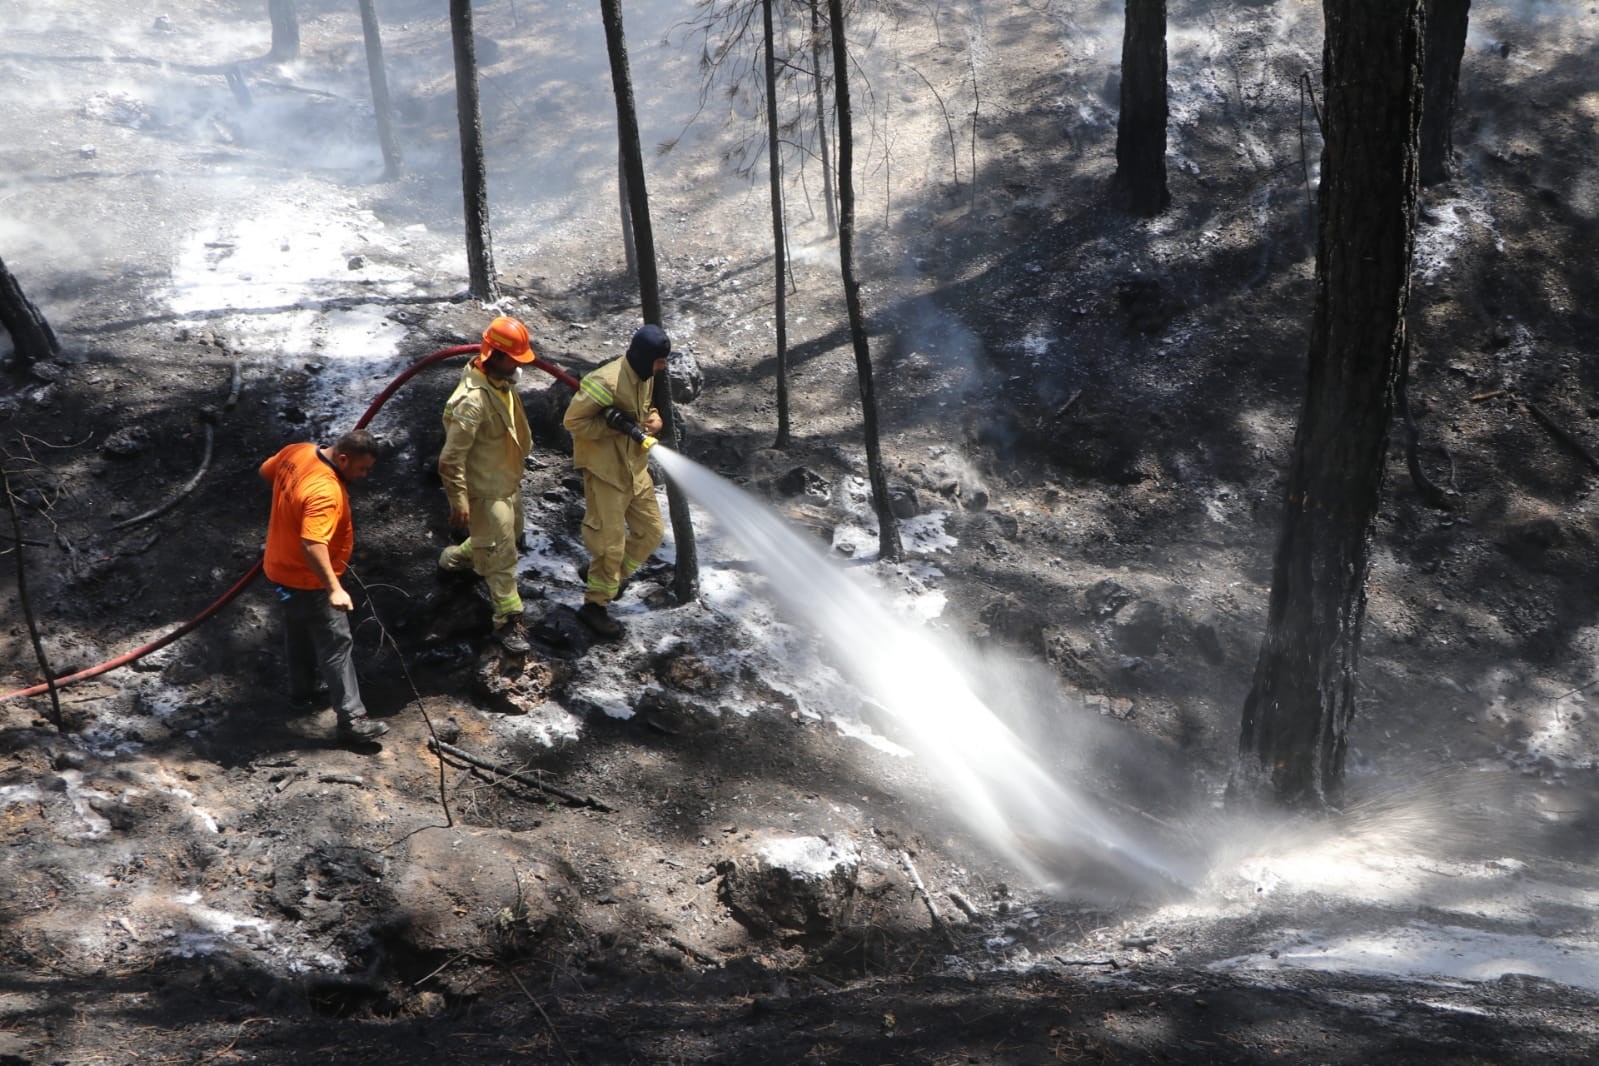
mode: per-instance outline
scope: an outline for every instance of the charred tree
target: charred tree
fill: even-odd
[[[879,439],[879,429],[871,359],[863,309],[853,263],[855,216],[851,114],[848,80],[848,57],[841,0],[828,0],[838,129],[838,174],[840,267],[862,401],[865,442],[874,507],[879,523],[879,558],[887,562],[902,558],[902,550],[896,519],[891,508]]]
[[[782,187],[781,148],[777,96],[777,66],[774,47],[773,0],[762,0],[764,44],[769,183],[771,206],[774,261],[774,308],[776,339],[776,395],[778,424],[774,448],[787,448],[790,436],[786,320],[786,249]]]
[[[1285,514],[1275,557],[1266,628],[1242,719],[1239,768],[1229,789],[1234,798],[1270,798],[1285,806],[1317,808],[1340,800],[1349,725],[1353,716],[1371,539],[1381,493],[1388,440],[1402,369],[1416,198],[1424,0],[1325,0],[1324,78],[1326,123],[1321,181],[1316,295],[1309,343],[1307,384],[1288,477]]]
[[[600,0],[618,119],[619,147],[627,197],[627,216],[631,221],[640,288],[641,310],[645,323],[664,325],[655,252],[640,137],[623,24],[621,0]],[[669,511],[677,557],[672,590],[680,603],[687,603],[699,595],[697,550],[687,497],[669,477],[667,481]],[[685,454],[683,428],[672,397],[669,372],[656,374],[654,398],[663,420],[662,443]]]
[[[1116,148],[1117,167],[1112,185],[1120,192],[1129,211],[1141,217],[1156,217],[1171,201],[1167,185],[1165,154],[1168,113],[1167,86],[1166,0],[1125,0],[1125,11],[1120,98]]]
[[[299,22],[294,0],[268,0],[268,11],[272,33],[272,39],[268,59],[274,62],[286,62],[297,58],[300,51],[300,33]]]
[[[1422,185],[1429,186],[1446,181],[1451,176],[1453,151],[1452,129],[1461,69],[1469,22],[1470,0],[1426,0],[1426,35],[1420,144],[1420,180]]]
[[[390,180],[399,176],[402,158],[393,123],[393,112],[387,83],[380,28],[374,0],[359,0],[359,8],[362,21],[366,58],[380,143],[385,163],[384,178]]]
[[[54,359],[60,352],[59,341],[44,316],[28,298],[2,259],[0,259],[0,325],[10,336],[13,348],[12,364],[15,369],[26,370],[36,363]]]
[[[450,18],[454,57],[458,118],[461,152],[466,243],[470,295],[483,302],[494,301],[499,295],[492,254],[487,189],[471,0],[450,0]]]
[[[821,0],[810,0],[812,67],[816,113],[816,132],[823,175],[823,192],[829,237],[837,232],[837,210],[830,153],[823,63],[825,51],[820,12]]]

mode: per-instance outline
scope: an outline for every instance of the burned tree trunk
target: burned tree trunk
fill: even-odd
[[[23,371],[38,362],[51,360],[60,353],[59,341],[45,318],[28,298],[4,262],[0,259],[0,325],[10,336],[13,347],[13,367]]]
[[[1112,183],[1123,194],[1127,208],[1135,215],[1152,218],[1170,204],[1165,163],[1166,130],[1168,118],[1166,24],[1166,0],[1126,0],[1122,61],[1122,75],[1116,149],[1117,169]]]
[[[853,265],[855,219],[852,128],[848,80],[848,57],[841,0],[829,0],[838,136],[838,173],[840,266],[861,394],[866,452],[874,506],[879,523],[879,558],[885,561],[901,559],[902,551],[897,522],[891,507],[881,452],[872,366],[863,308]]]
[[[486,177],[471,0],[450,0],[450,16],[454,57],[458,120],[461,151],[466,243],[469,273],[469,294],[486,303],[499,296],[492,254]]]
[[[272,32],[272,40],[268,58],[275,62],[286,62],[297,58],[300,51],[300,32],[297,12],[293,0],[268,0],[268,11]]]
[[[1268,797],[1288,806],[1319,807],[1340,798],[1348,727],[1353,716],[1371,537],[1381,495],[1386,451],[1403,358],[1417,182],[1417,150],[1421,85],[1423,0],[1325,0],[1324,72],[1326,125],[1321,186],[1316,298],[1311,327],[1307,385],[1288,478],[1286,507],[1274,564],[1267,625],[1241,722],[1240,764],[1229,791],[1236,797]]]
[[[655,250],[636,109],[622,19],[621,0],[600,0],[616,103],[620,152],[636,255],[643,318],[646,323],[664,325]],[[699,595],[697,551],[688,500],[679,487],[668,478],[668,501],[676,554],[673,593],[684,604]],[[672,397],[669,372],[657,373],[653,395],[664,424],[661,441],[675,450],[684,451],[683,428]]]
[[[1445,181],[1451,176],[1453,151],[1452,128],[1461,68],[1469,22],[1470,0],[1426,0],[1426,35],[1420,144],[1420,179],[1422,185],[1429,186]]]
[[[774,312],[776,339],[776,395],[778,424],[774,448],[787,448],[790,438],[786,322],[786,256],[782,186],[781,147],[777,99],[776,62],[774,49],[773,0],[762,0],[765,60],[766,107],[769,175],[774,261]]]
[[[393,124],[393,112],[387,83],[380,28],[374,0],[359,0],[367,64],[380,143],[385,163],[384,179],[392,179],[399,176],[402,159]]]
[[[810,0],[811,32],[811,44],[813,63],[813,78],[816,112],[816,131],[823,174],[823,191],[829,237],[837,232],[836,201],[828,131],[826,99],[822,66],[824,55],[823,36],[820,17],[821,0]]]

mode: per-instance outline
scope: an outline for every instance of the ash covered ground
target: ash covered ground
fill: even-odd
[[[1454,492],[1447,512],[1420,503],[1396,443],[1373,567],[1348,811],[1314,824],[1245,820],[1219,804],[1255,655],[1303,370],[1313,266],[1306,179],[1320,149],[1297,78],[1320,73],[1320,13],[1315,3],[1171,4],[1171,211],[1148,223],[1109,210],[1121,4],[891,6],[860,15],[862,262],[891,477],[908,512],[905,563],[876,562],[855,379],[815,159],[789,173],[794,444],[776,451],[768,202],[728,164],[760,110],[748,95],[715,93],[696,121],[699,47],[672,9],[627,12],[647,144],[672,144],[648,162],[670,333],[704,378],[686,413],[688,454],[785,518],[820,561],[811,619],[719,516],[698,508],[703,595],[675,603],[670,543],[622,598],[623,641],[593,645],[574,625],[582,493],[550,422],[562,399],[543,379],[523,382],[541,436],[524,486],[532,535],[521,578],[540,647],[524,669],[486,651],[477,593],[434,577],[446,510],[432,470],[452,368],[420,375],[376,419],[389,453],[357,494],[358,660],[369,705],[392,729],[374,751],[336,745],[330,712],[294,718],[282,704],[272,604],[259,583],[194,634],[135,665],[63,690],[64,734],[38,698],[0,703],[6,901],[0,909],[0,1061],[441,1062],[1591,1061],[1599,1044],[1595,815],[1593,471],[1526,406],[1588,443],[1594,423],[1595,15],[1586,5],[1477,3],[1462,78],[1455,180],[1424,193],[1412,306],[1414,406],[1428,472]],[[542,357],[577,373],[619,353],[638,317],[619,246],[608,72],[593,12],[510,2],[477,5],[494,247],[506,297],[492,309],[465,302],[448,27],[436,4],[380,3],[406,174],[382,182],[354,5],[301,2],[302,58],[270,65],[262,4],[71,3],[3,14],[0,252],[66,342],[63,360],[3,382],[7,471],[22,501],[28,585],[55,669],[85,668],[164,634],[212,602],[257,559],[267,506],[254,466],[285,442],[333,435],[415,358],[472,339],[494,312],[522,316]],[[995,833],[939,753],[982,750],[993,734],[970,716],[936,727],[894,709],[935,663],[954,663],[1074,807]],[[912,645],[863,678],[827,638],[838,588],[864,590]],[[7,559],[1,685],[39,679]],[[434,735],[568,797],[435,758]],[[1100,818],[1143,857],[1128,865],[1080,830]],[[118,527],[170,499],[198,468],[211,434],[205,477],[171,512]],[[224,74],[241,60],[248,105]]]

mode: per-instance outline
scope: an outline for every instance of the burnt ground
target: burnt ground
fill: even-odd
[[[1457,179],[1424,194],[1413,304],[1411,401],[1447,511],[1420,502],[1396,439],[1372,572],[1348,813],[1326,823],[1326,878],[1254,874],[1265,844],[1217,813],[1263,618],[1313,288],[1297,75],[1320,64],[1316,6],[1284,0],[1219,8],[1173,4],[1172,211],[1143,224],[1109,205],[1119,4],[1015,6],[999,11],[888,9],[872,23],[875,91],[861,258],[892,478],[958,542],[880,577],[890,592],[942,592],[945,629],[1043,668],[1064,693],[1041,710],[1045,758],[1178,852],[1208,859],[1197,892],[1097,879],[1084,855],[1056,856],[1052,890],[1028,882],[966,829],[940,780],[841,729],[871,697],[827,705],[720,603],[674,604],[661,566],[630,590],[625,641],[593,646],[571,627],[582,498],[555,434],[543,429],[525,488],[535,540],[522,576],[541,650],[524,673],[485,655],[473,588],[437,582],[432,561],[447,534],[432,463],[450,370],[416,379],[375,422],[390,452],[358,494],[359,657],[368,704],[393,730],[374,751],[333,745],[330,713],[294,718],[280,704],[272,606],[259,583],[197,632],[138,664],[64,689],[60,733],[43,698],[0,703],[6,898],[0,909],[0,1061],[513,1062],[1592,1061],[1599,1041],[1597,982],[1540,976],[1532,957],[1472,976],[1418,979],[1411,968],[1216,966],[1327,936],[1422,924],[1543,944],[1592,960],[1596,737],[1587,705],[1595,640],[1592,467],[1538,416],[1594,451],[1595,141],[1591,16],[1578,8],[1477,4],[1462,86]],[[364,136],[358,26],[341,5],[303,3],[307,57],[291,69],[252,68],[252,110],[154,25],[157,8],[125,4],[102,41],[43,16],[7,34],[6,259],[64,335],[66,355],[4,383],[6,468],[22,505],[29,591],[57,671],[88,667],[167,632],[221,594],[256,559],[266,509],[253,467],[284,442],[334,433],[413,358],[472,338],[489,312],[460,299],[450,263],[452,114],[440,17],[418,4],[382,5],[411,172],[401,183],[374,182],[371,152],[292,151],[265,135],[278,122],[324,148]],[[668,327],[703,372],[703,393],[687,407],[690,454],[828,539],[861,521],[847,489],[862,472],[858,397],[825,225],[796,208],[791,335],[796,443],[776,452],[764,189],[725,178],[714,126],[655,160]],[[610,157],[585,142],[584,77],[530,85],[549,57],[538,12],[485,4],[485,121],[497,150],[496,251],[511,311],[530,323],[541,355],[579,371],[616,353],[636,315],[611,234]],[[324,285],[277,296],[243,284],[208,303],[178,292],[184,247],[202,247],[215,273],[246,247],[245,231],[204,232],[213,202],[241,217],[276,200],[285,248],[355,218],[366,243],[342,246]],[[767,840],[819,836],[859,859],[848,898],[789,921],[736,893],[737,864]],[[260,53],[257,4],[177,17],[208,48]],[[609,810],[489,780],[428,751],[432,732]],[[15,595],[0,633],[7,689],[39,679]],[[359,308],[394,355],[350,361],[331,340]],[[166,500],[194,473],[208,424],[215,452],[198,488],[162,517],[113,528]],[[952,153],[927,85],[977,116]],[[900,856],[911,858],[947,928],[933,927]],[[261,324],[300,310],[308,324],[288,342]],[[779,485],[797,467],[826,490],[796,498]],[[748,571],[736,554],[706,559],[711,575]],[[529,408],[547,414],[557,395],[528,381]],[[548,123],[564,123],[572,145],[552,154]]]

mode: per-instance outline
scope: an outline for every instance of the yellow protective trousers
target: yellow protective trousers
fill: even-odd
[[[496,627],[521,615],[523,604],[518,591],[515,571],[519,556],[516,545],[523,532],[524,518],[521,496],[519,491],[511,496],[496,498],[470,498],[469,506],[468,538],[460,544],[448,547],[441,553],[438,564],[442,569],[453,571],[473,570],[484,579],[488,587]]]
[[[605,606],[616,597],[622,581],[633,574],[663,540],[664,528],[653,483],[634,491],[618,489],[585,470],[584,482],[586,511],[582,529],[584,546],[591,555],[584,601]]]

